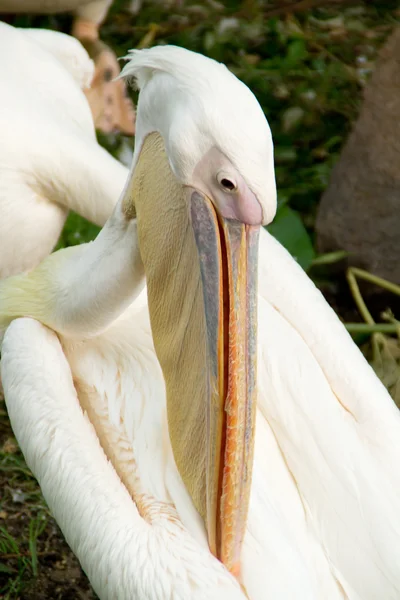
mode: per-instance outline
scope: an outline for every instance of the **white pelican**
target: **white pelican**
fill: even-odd
[[[0,22],[0,71],[1,83],[0,106],[0,278],[32,268],[51,252],[59,237],[69,210],[73,210],[102,227],[110,215],[123,188],[128,170],[98,145],[89,106],[81,90],[89,82],[93,72],[93,65],[86,52],[77,40],[64,34],[43,30],[22,30]]]
[[[131,101],[127,96],[124,81],[114,81],[114,77],[118,76],[120,69],[114,52],[99,39],[99,29],[113,1],[111,0],[0,0],[0,13],[41,13],[54,14],[73,10],[74,16],[72,34],[84,45],[95,64],[95,71],[90,85],[84,91],[90,104],[96,128],[106,133],[118,131],[128,135],[134,135],[134,109]]]
[[[7,328],[2,347],[2,377],[11,422],[28,464],[37,477],[50,508],[101,599],[249,599],[254,600],[394,600],[400,598],[400,418],[394,403],[317,289],[283,247],[261,228],[258,270],[259,285],[257,318],[256,274],[258,229],[274,217],[276,201],[272,145],[268,124],[253,94],[222,65],[182,49],[168,46],[133,52],[124,73],[136,79],[140,89],[135,153],[128,183],[111,217],[94,243],[56,252],[29,274],[0,282],[0,327]],[[255,381],[256,334],[258,338],[258,373]],[[145,273],[148,298],[141,290]]]

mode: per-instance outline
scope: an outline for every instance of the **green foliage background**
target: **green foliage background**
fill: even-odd
[[[102,39],[112,47],[118,56],[125,56],[129,48],[150,46],[154,44],[176,44],[223,62],[253,90],[271,125],[275,147],[276,176],[279,196],[279,212],[271,231],[284,242],[305,268],[309,267],[315,254],[313,233],[316,205],[329,180],[329,174],[358,110],[364,86],[373,67],[377,51],[392,28],[399,23],[400,12],[397,0],[374,0],[353,2],[346,0],[302,0],[231,0],[225,1],[149,0],[138,3],[131,0],[115,0],[101,31]],[[71,16],[20,15],[6,19],[14,25],[25,27],[46,27],[70,32]],[[92,237],[98,231],[75,216],[70,217],[60,245],[76,244]],[[99,141],[112,152],[118,154],[122,138],[102,136]],[[308,10],[290,11],[289,6],[304,5]],[[141,6],[139,12],[133,15],[129,8],[133,5]],[[134,144],[124,139],[125,144]]]
[[[379,48],[391,30],[400,20],[399,2],[390,0],[355,2],[344,0],[304,0],[300,2],[292,0],[230,0],[226,2],[178,0],[161,1],[151,0],[140,2],[140,9],[135,15],[129,8],[139,3],[128,0],[115,0],[102,30],[102,39],[112,47],[118,56],[123,57],[130,48],[150,46],[154,44],[176,44],[223,62],[250,87],[257,97],[270,123],[275,146],[275,159],[279,206],[277,216],[270,230],[289,250],[307,271],[315,258],[314,222],[318,201],[329,180],[329,175],[358,111],[364,86],[372,69]],[[99,229],[71,214],[58,247],[80,243],[94,237]],[[13,17],[12,24],[20,26],[49,27],[69,32],[71,21],[70,16],[23,16]],[[122,145],[133,146],[133,141],[115,136],[100,136],[99,141],[117,157]],[[297,11],[298,4],[307,10]]]
[[[222,3],[211,0],[207,2],[144,2],[138,15],[129,14],[127,0],[116,0],[102,31],[102,38],[113,47],[118,56],[124,56],[130,48],[170,42],[203,53],[224,63],[254,91],[268,119],[273,133],[279,204],[277,216],[270,230],[290,251],[305,269],[309,269],[315,256],[314,223],[318,201],[329,180],[329,174],[357,114],[364,86],[372,69],[377,51],[398,19],[398,2],[362,2],[327,5],[293,14],[285,8],[286,2],[232,1]],[[96,228],[71,215],[61,241],[62,246],[77,243],[96,235]],[[121,145],[121,138],[102,138],[100,142],[117,155]],[[124,140],[124,144],[134,143]]]

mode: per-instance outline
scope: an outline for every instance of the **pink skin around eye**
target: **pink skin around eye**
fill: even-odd
[[[220,215],[225,218],[237,220],[245,224],[254,225],[261,225],[263,221],[263,211],[261,205],[253,192],[252,192],[244,179],[224,154],[214,146],[204,155],[195,168],[193,173],[191,185],[209,197],[213,202]],[[222,172],[230,179],[231,175],[237,189],[231,192],[223,189],[217,179],[217,174]]]
[[[231,193],[224,192],[222,197],[219,199],[218,206],[221,216],[230,219],[234,219],[246,224],[253,225],[261,225],[263,219],[262,208],[256,197],[243,180],[239,182],[238,188],[235,192]]]

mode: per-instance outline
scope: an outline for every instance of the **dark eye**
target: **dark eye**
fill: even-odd
[[[237,185],[235,180],[228,173],[224,172],[221,172],[217,174],[217,180],[222,189],[227,192],[232,192],[236,190],[237,189]]]
[[[108,69],[105,69],[103,76],[104,77],[104,81],[107,82],[111,81],[113,77],[113,73],[111,69],[110,68],[106,68]]]
[[[230,191],[233,191],[236,187],[234,183],[230,180],[226,178],[222,178],[224,179],[221,179],[221,185],[225,188]]]

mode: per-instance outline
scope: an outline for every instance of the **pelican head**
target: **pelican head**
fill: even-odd
[[[138,116],[135,153],[133,164],[134,170],[144,140],[150,132],[157,131],[162,135],[172,172],[183,185],[195,188],[212,199],[221,216],[254,225],[271,223],[276,211],[276,191],[273,158],[273,145],[269,125],[254,94],[222,64],[196,53],[173,46],[165,46],[138,51],[133,49],[130,53],[131,60],[125,67],[121,76],[135,79],[140,90],[140,101],[141,110]]]
[[[132,52],[122,75],[133,78],[140,89],[133,167],[121,202],[126,216],[137,215],[139,243],[148,285],[148,299],[154,343],[166,384],[169,433],[177,467],[196,507],[205,522],[210,548],[235,576],[239,574],[240,552],[246,522],[252,471],[256,400],[257,262],[259,228],[272,220],[276,209],[276,191],[273,164],[273,147],[269,126],[255,97],[224,65],[177,47],[167,46]]]

